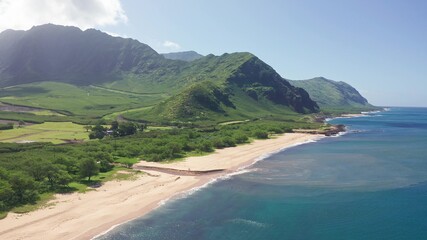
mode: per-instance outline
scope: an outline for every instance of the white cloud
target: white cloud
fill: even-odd
[[[171,50],[177,50],[181,49],[181,46],[177,43],[170,41],[167,40],[163,42],[163,47],[167,48]]]
[[[79,27],[85,29],[99,26],[114,25],[121,23],[126,23],[128,19],[121,5],[120,0],[0,0],[0,31],[7,29],[25,30],[31,28],[32,26],[50,23],[64,25],[70,25]]]
[[[114,32],[106,31],[102,31],[104,32],[111,36],[116,37],[129,38],[129,36],[127,35],[119,34]]]

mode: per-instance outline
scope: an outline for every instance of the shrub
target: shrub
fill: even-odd
[[[260,130],[258,130],[254,132],[254,134],[255,138],[260,139],[268,139],[268,133],[264,131]]]

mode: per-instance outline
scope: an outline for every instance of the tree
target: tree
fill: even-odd
[[[114,121],[111,123],[111,127],[110,130],[117,130],[119,126],[119,125],[118,121]]]
[[[135,134],[137,132],[137,128],[135,124],[131,122],[125,122],[127,123],[123,123],[118,126],[118,135],[121,136],[126,136]]]
[[[146,129],[147,128],[147,124],[142,123],[138,125],[138,130],[141,132],[143,132],[145,128]]]
[[[197,148],[201,151],[204,152],[211,152],[213,151],[213,147],[212,143],[211,143],[207,141],[202,141],[202,142],[198,144]]]
[[[258,130],[254,132],[254,136],[258,139],[268,139],[268,133],[264,131],[260,130]]]
[[[25,122],[23,120],[19,120],[18,125],[19,128],[23,127],[24,125],[25,127]]]
[[[15,172],[9,175],[9,183],[11,187],[14,192],[14,198],[16,198],[12,201],[15,203],[22,203],[33,202],[37,199],[38,195],[37,191],[35,190],[36,188],[36,183],[33,179],[22,172]]]
[[[90,158],[96,160],[97,163],[99,163],[99,171],[101,172],[105,172],[110,171],[113,167],[113,165],[111,164],[113,161],[113,157],[109,153],[102,151],[98,151],[85,155]]]
[[[63,157],[59,157],[55,159],[53,163],[55,164],[59,164],[65,166],[65,170],[69,173],[73,175],[77,175],[79,173],[80,169],[78,164],[79,163],[75,161],[68,158]]]
[[[91,130],[92,127],[90,125],[86,125],[83,127],[86,131],[87,133],[90,129]]]
[[[46,175],[46,170],[49,166],[51,163],[48,161],[37,158],[39,159],[35,159],[27,160],[25,164],[26,171],[37,181],[41,181],[45,179]]]
[[[234,138],[237,144],[239,144],[244,143],[248,141],[248,137],[242,133],[236,133],[238,134],[234,135]]]
[[[113,170],[113,166],[109,161],[105,160],[100,160],[99,162],[100,166],[99,171],[102,172],[107,172],[111,170],[112,168]]]
[[[121,163],[125,165],[126,168],[132,168],[132,167],[135,162],[135,160],[130,158],[124,158],[126,159],[122,159],[121,162]]]
[[[5,211],[10,204],[13,196],[13,191],[11,186],[7,181],[3,180],[0,179],[0,211]]]
[[[72,180],[73,182],[73,178],[67,171],[63,170],[59,170],[56,180],[56,183],[61,186],[68,186],[68,185]]]
[[[104,138],[105,134],[106,128],[105,129],[102,125],[98,124],[93,127],[92,127],[90,135],[89,133],[89,138],[92,139],[100,139]]]
[[[85,177],[87,177],[89,182],[91,177],[99,173],[99,167],[95,161],[91,159],[84,159],[80,164],[80,176],[84,178]]]
[[[46,169],[46,175],[51,188],[52,189],[59,185],[62,186],[68,185],[72,180],[72,178],[66,170],[65,171],[66,167],[64,165],[56,164],[49,164]]]

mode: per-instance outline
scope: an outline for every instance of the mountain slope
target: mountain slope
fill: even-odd
[[[294,112],[303,113],[318,112],[318,107],[305,90],[293,86],[279,75],[268,65],[250,53],[233,53],[220,56],[209,55],[196,61],[185,69],[181,76],[192,83],[177,94],[150,109],[146,109],[140,112],[133,112],[123,116],[133,119],[143,119],[152,121],[156,119],[169,120],[186,119],[210,120],[219,119],[243,119],[263,117],[271,114],[282,115]]]
[[[245,62],[233,75],[229,80],[231,83],[235,84],[244,91],[251,97],[256,100],[264,98],[276,104],[278,104],[291,107],[295,112],[303,113],[316,112],[318,109],[318,105],[312,100],[307,92],[301,88],[292,86],[288,81],[283,78],[271,67],[258,58],[254,56],[249,60]]]
[[[259,117],[275,114],[309,113],[318,111],[318,107],[305,90],[292,86],[268,65],[250,53],[240,53],[224,54],[220,56],[209,55],[190,62],[166,59],[148,46],[135,40],[113,37],[93,29],[82,31],[77,28],[49,24],[31,28],[27,31],[5,31],[0,34],[0,87],[4,87],[0,96],[0,100],[8,103],[53,109],[60,107],[60,110],[82,116],[91,111],[91,118],[126,110],[125,98],[133,105],[127,105],[128,109],[145,109],[132,111],[133,117],[137,116],[138,120],[148,117],[145,113],[151,104],[151,116],[162,116],[165,120],[188,119],[206,116],[211,119],[224,116]],[[89,103],[85,105],[63,103],[59,106],[50,100],[55,99],[62,99],[63,93],[59,84],[53,85],[45,82],[55,82],[78,87],[72,91],[86,93]],[[104,96],[91,94],[94,91],[119,98],[121,104],[103,104],[98,101]],[[26,93],[15,97],[16,92]]]
[[[369,109],[374,108],[355,88],[348,84],[344,82],[339,82],[320,77],[309,79],[310,80],[305,80],[289,81],[292,85],[303,88],[309,93],[313,100],[317,102],[322,109],[329,109],[336,108],[334,109],[352,108]]]
[[[203,57],[204,56],[194,51],[183,51],[185,52],[180,52],[166,53],[160,54],[163,55],[166,59],[177,60],[182,60],[188,62],[190,62],[198,59]]]
[[[49,24],[31,28],[27,31],[18,31],[8,30],[0,33],[0,86],[7,86],[40,81],[56,81],[84,85],[115,80],[120,78],[122,73],[134,72],[135,73],[148,72],[160,67],[165,67],[169,64],[179,64],[165,59],[151,48],[149,46],[132,39],[125,39],[117,37],[112,37],[98,30],[90,29],[83,31],[75,27],[68,27]]]

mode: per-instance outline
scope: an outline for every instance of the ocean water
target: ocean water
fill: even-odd
[[[290,148],[269,157],[250,167],[249,172],[216,182],[188,196],[168,202],[150,214],[117,227],[98,239],[200,240],[207,239],[260,240],[266,239],[315,240],[352,239],[356,240],[375,239],[394,240],[427,239],[427,108],[392,108],[387,112],[373,113],[368,116],[348,119],[335,119],[330,122],[346,124],[349,132],[343,136],[325,138],[317,142]]]

